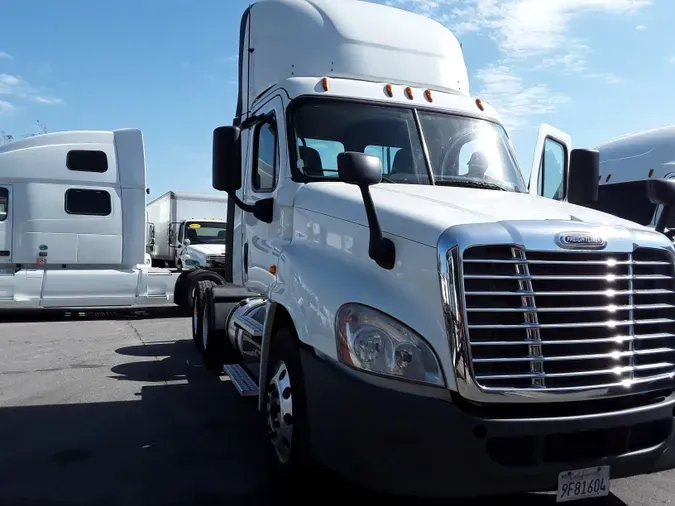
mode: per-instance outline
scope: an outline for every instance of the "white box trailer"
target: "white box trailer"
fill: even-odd
[[[202,266],[213,266],[224,263],[227,204],[227,195],[170,191],[153,200],[147,206],[147,216],[150,232],[148,248],[154,266],[176,266],[180,268],[192,268]]]

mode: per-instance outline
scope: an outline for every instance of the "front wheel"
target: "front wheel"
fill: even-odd
[[[282,328],[274,335],[271,344],[267,375],[268,380],[265,407],[265,412],[269,437],[275,457],[281,469],[294,471],[305,467],[309,460],[309,435],[304,377],[301,364],[299,349],[293,332],[288,329]]]

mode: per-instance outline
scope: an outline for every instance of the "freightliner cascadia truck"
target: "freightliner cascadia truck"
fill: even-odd
[[[308,462],[318,462],[371,489],[420,496],[466,497],[534,491],[556,491],[558,502],[608,495],[611,479],[674,468],[673,428],[675,348],[672,243],[658,231],[585,207],[598,197],[598,151],[572,148],[569,136],[548,125],[541,126],[529,183],[524,180],[509,137],[493,107],[471,95],[461,46],[451,32],[436,21],[392,7],[360,1],[318,0],[264,0],[253,3],[242,16],[239,55],[239,93],[233,125],[216,128],[213,140],[213,187],[229,195],[224,282],[199,280],[193,299],[193,337],[208,366],[225,371],[242,395],[254,397],[267,421],[271,447],[281,468],[300,473]],[[662,179],[650,183],[650,197],[670,206],[675,199],[672,184]],[[542,193],[562,180],[560,201]]]

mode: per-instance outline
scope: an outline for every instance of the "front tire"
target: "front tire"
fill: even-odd
[[[286,328],[280,328],[272,338],[267,374],[267,388],[265,410],[268,432],[279,470],[295,473],[305,468],[309,462],[309,433],[304,376],[301,363],[299,349],[294,332]]]

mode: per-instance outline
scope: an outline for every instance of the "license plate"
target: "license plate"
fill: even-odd
[[[589,498],[595,498],[609,495],[610,483],[610,470],[609,466],[599,466],[578,470],[564,471],[559,474],[556,502],[565,502]]]

